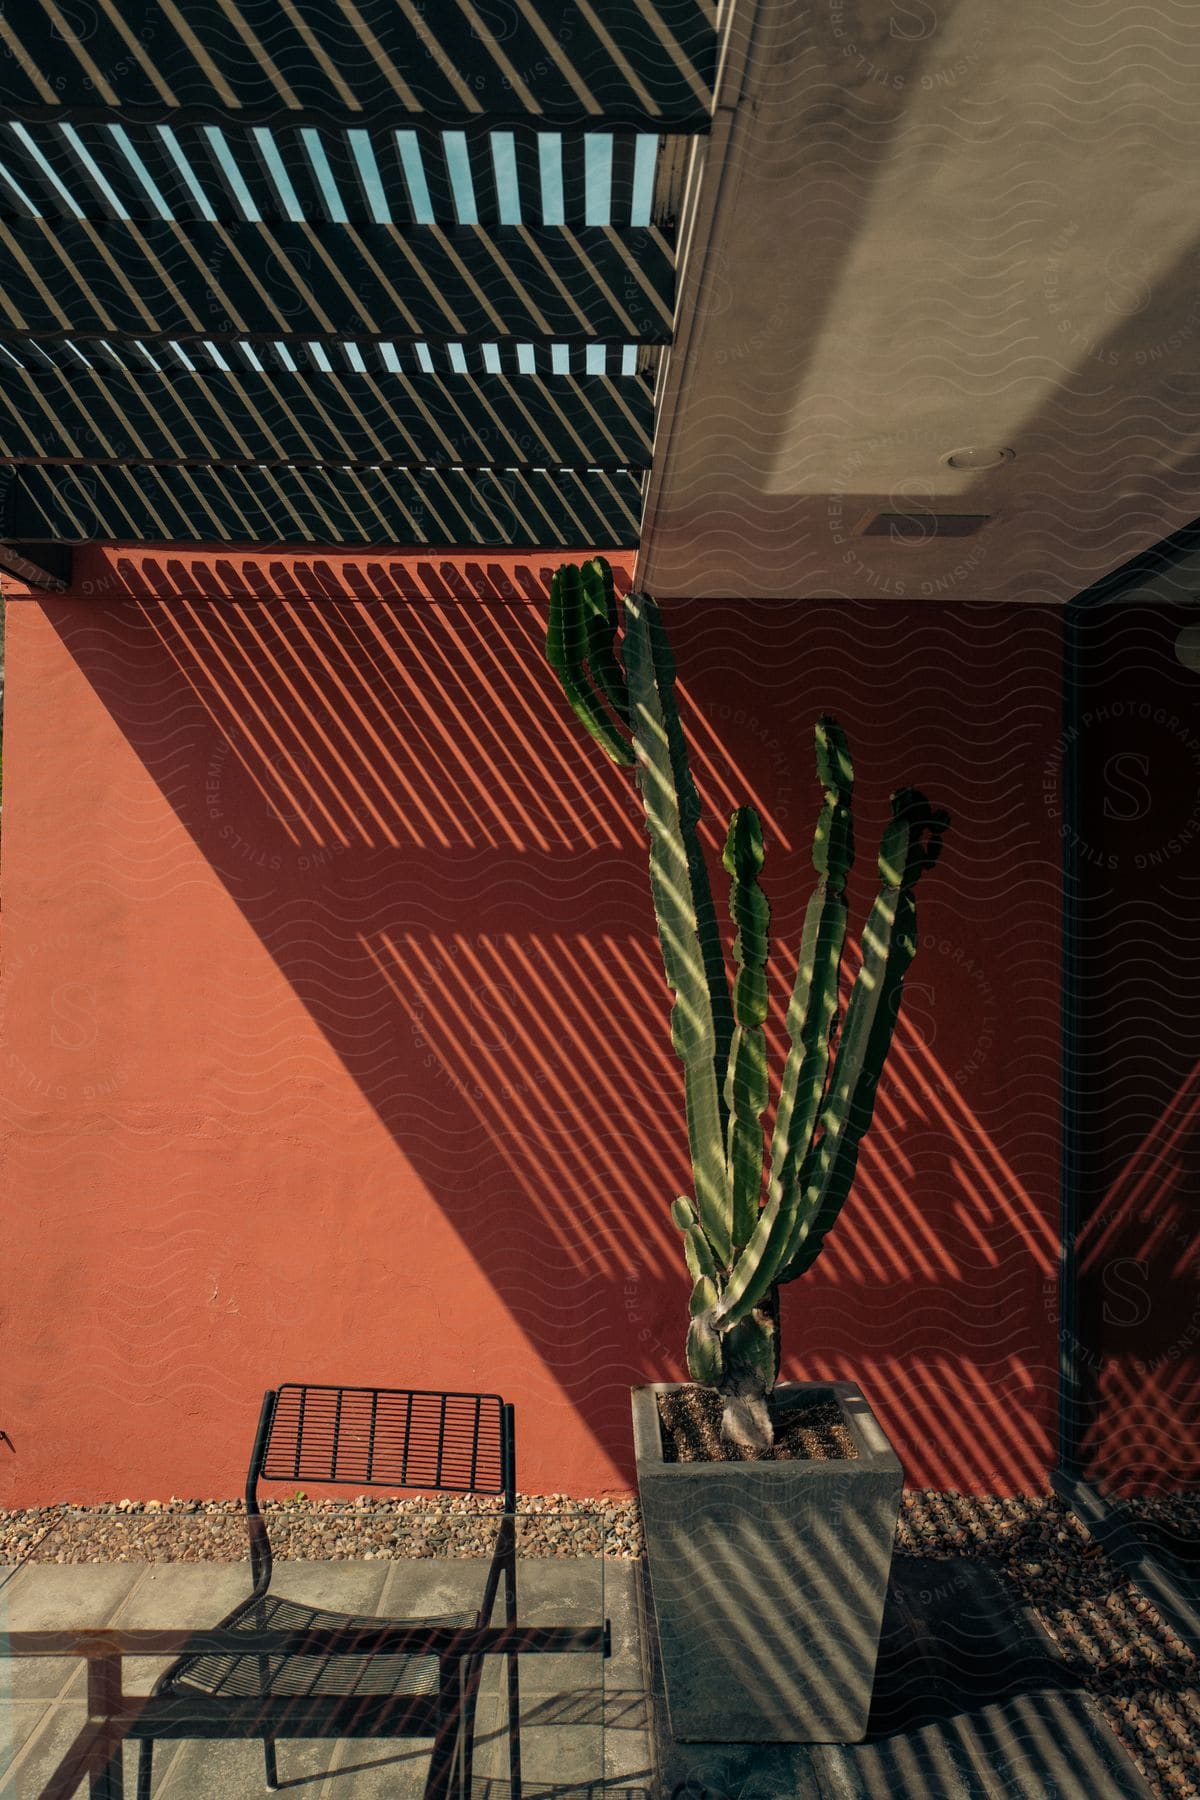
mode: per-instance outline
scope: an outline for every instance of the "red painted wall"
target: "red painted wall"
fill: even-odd
[[[680,1071],[670,1051],[639,812],[630,783],[580,737],[541,658],[546,568],[531,563],[115,551],[80,553],[74,594],[10,604],[3,841],[4,1428],[0,1504],[237,1492],[262,1388],[285,1378],[495,1389],[516,1400],[521,1488],[583,1495],[632,1487],[627,1387],[680,1372],[687,1282],[667,1203],[687,1185]],[[1058,1124],[1058,838],[1040,783],[1059,730],[1060,620],[1051,611],[998,606],[728,602],[667,608],[713,853],[735,801],[762,807],[774,919],[776,1046],[811,873],[811,721],[827,707],[845,723],[858,764],[859,862],[853,916],[864,918],[889,787],[922,784],[955,818],[942,863],[920,888],[922,944],[856,1192],[822,1262],[784,1297],[786,1373],[860,1378],[893,1435],[912,1484],[998,1491],[1044,1488],[1054,1423]]]

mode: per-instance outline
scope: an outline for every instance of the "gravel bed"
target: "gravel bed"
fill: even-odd
[[[238,1561],[248,1554],[243,1502],[170,1499],[166,1502],[125,1500],[97,1507],[54,1507],[0,1514],[0,1565],[30,1559],[60,1563],[144,1561]],[[261,1503],[276,1559],[359,1560],[489,1555],[493,1548],[501,1501],[473,1496],[423,1497],[395,1500],[362,1497],[352,1502],[298,1497]],[[518,1554],[525,1556],[605,1555],[631,1559],[642,1553],[640,1517],[636,1500],[581,1499],[554,1495],[518,1497]]]
[[[897,1535],[897,1552],[951,1558],[974,1554],[989,1559],[1019,1601],[1032,1608],[1065,1659],[1067,1669],[1094,1698],[1158,1800],[1196,1800],[1200,1795],[1200,1679],[1195,1658],[1057,1498],[976,1499],[932,1490],[913,1490],[905,1494]],[[0,1515],[0,1564],[28,1560],[79,1563],[139,1560],[233,1561],[247,1554],[241,1501],[125,1502],[94,1508],[53,1507]],[[263,1503],[276,1556],[333,1560],[488,1554],[493,1546],[498,1502],[474,1497],[330,1502],[300,1497]],[[628,1559],[642,1554],[640,1517],[635,1499],[576,1500],[553,1495],[520,1497],[519,1554],[530,1556],[608,1554]],[[1188,1497],[1150,1503],[1156,1524],[1183,1536],[1195,1528],[1200,1507]]]

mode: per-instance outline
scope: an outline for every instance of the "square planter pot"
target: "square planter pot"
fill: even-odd
[[[855,1742],[865,1736],[903,1479],[902,1467],[856,1383],[779,1383],[773,1398],[778,1407],[814,1396],[835,1398],[858,1451],[857,1459],[688,1463],[665,1462],[656,1397],[686,1384],[653,1384],[632,1389],[636,1465],[651,1585],[673,1735],[683,1741],[760,1742]]]

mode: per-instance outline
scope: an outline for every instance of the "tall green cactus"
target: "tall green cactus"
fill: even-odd
[[[790,1045],[781,1082],[768,1162],[762,1117],[769,1100],[765,1034],[770,909],[758,881],[764,858],[761,824],[753,808],[739,807],[731,818],[722,861],[729,878],[735,976],[731,991],[698,830],[701,811],[674,693],[675,667],[656,603],[646,595],[627,595],[622,628],[608,563],[597,557],[580,568],[565,564],[553,578],[546,654],[576,715],[615,763],[636,768],[650,844],[651,886],[667,982],[674,995],[671,1042],[682,1062],[695,1196],[679,1196],[672,1205],[693,1284],[686,1356],[691,1377],[723,1394],[723,1434],[753,1453],[770,1449],[772,1430],[767,1403],[779,1369],[778,1288],[811,1268],[847,1198],[898,1014],[903,980],[916,948],[915,882],[936,861],[949,817],[912,788],[895,792],[879,855],[879,889],[864,934],[862,963],[838,1031],[839,984],[847,919],[846,882],[853,861],[852,764],[844,734],[826,715],[816,725],[817,774],[825,794],[812,845],[818,883],[807,907],[787,1024]]]

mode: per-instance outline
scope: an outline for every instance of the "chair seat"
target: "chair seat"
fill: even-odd
[[[253,1653],[245,1655],[204,1655],[183,1659],[167,1671],[155,1689],[160,1693],[189,1689],[226,1697],[327,1695],[332,1696],[435,1696],[439,1688],[439,1665],[437,1656],[340,1654],[333,1656],[262,1657]],[[327,1629],[355,1633],[413,1624],[469,1627],[479,1623],[478,1612],[453,1613],[413,1620],[355,1615],[317,1609],[270,1594],[246,1601],[220,1623],[220,1629],[299,1631],[310,1629]]]

